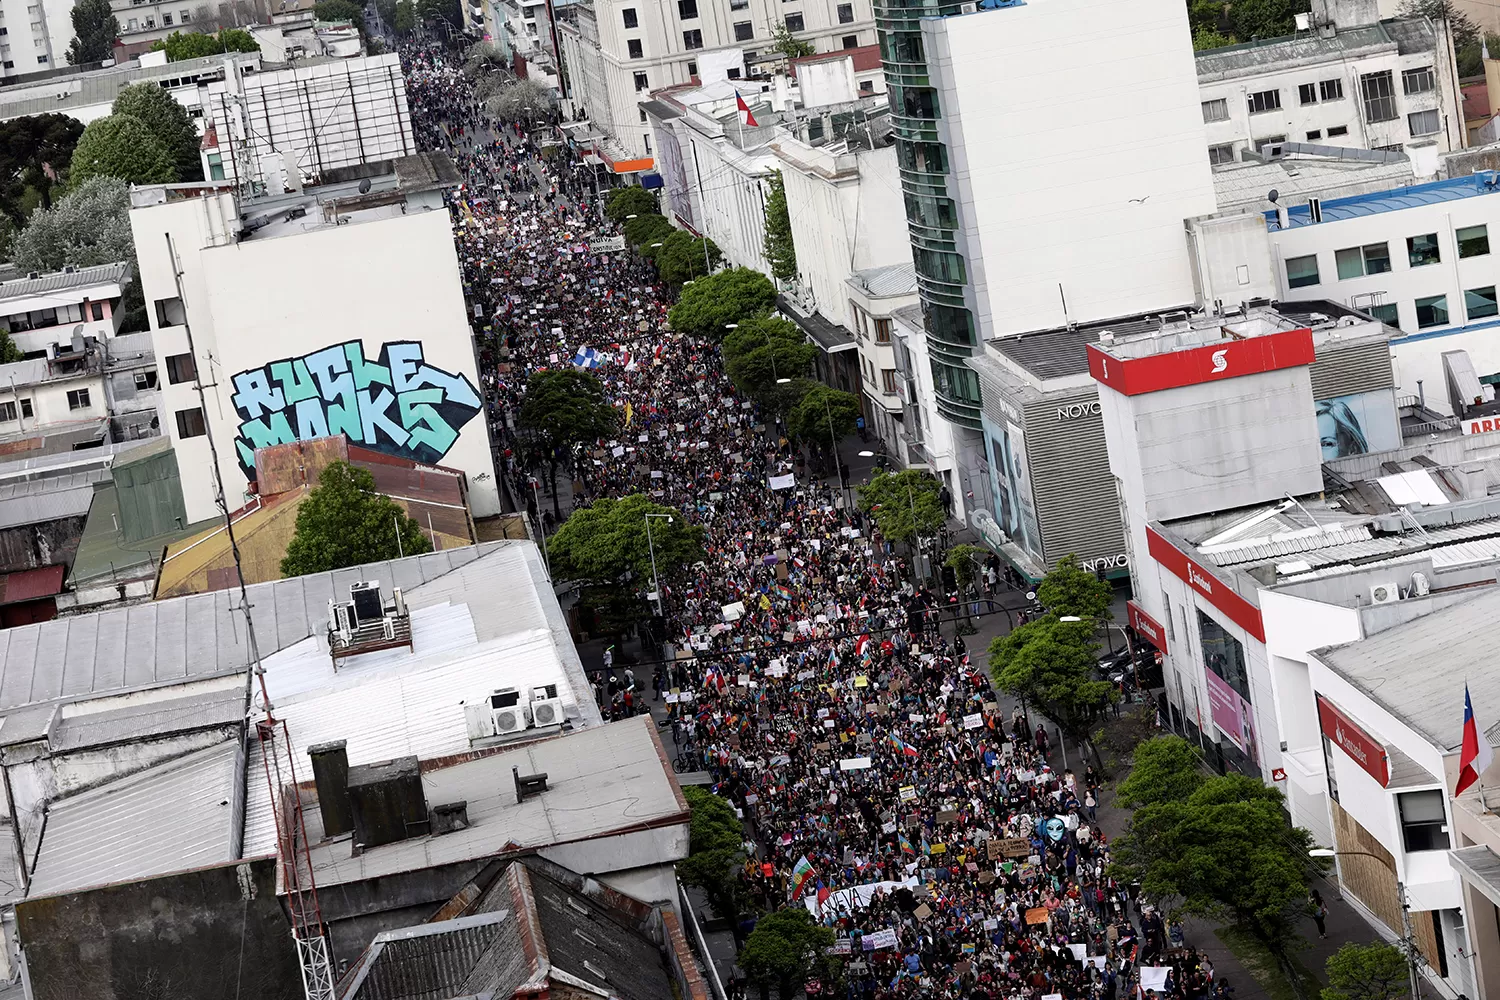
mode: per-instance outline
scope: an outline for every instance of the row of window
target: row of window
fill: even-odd
[[[1337,250],[1335,256],[1338,279],[1344,280],[1392,271],[1392,265],[1387,242],[1381,242]],[[1406,238],[1409,267],[1414,268],[1441,263],[1441,248],[1437,233],[1431,233]],[[1488,255],[1490,251],[1486,224],[1455,229],[1458,258],[1463,259]],[[1317,255],[1308,255],[1285,260],[1289,288],[1306,287],[1320,283]]]
[[[696,0],[678,0],[679,19],[685,21],[700,17]],[[806,30],[804,15],[800,12],[793,12],[785,15],[783,20],[789,32],[798,33]],[[640,25],[637,8],[625,8],[621,11],[623,27],[628,30],[638,29]],[[855,17],[852,3],[841,3],[836,8],[837,23],[842,24],[854,23]],[[753,22],[739,22],[734,25],[736,41],[746,41],[754,39]],[[627,42],[631,58],[642,58],[642,41],[633,39]],[[749,5],[732,0],[731,9],[744,9]],[[164,15],[169,25],[170,15]],[[701,40],[699,45],[689,47],[701,47]],[[131,28],[135,27],[132,19]]]
[[[0,316],[0,330],[11,333],[42,329],[65,324],[83,322],[86,318],[84,310],[86,305],[89,309],[89,313],[96,322],[104,319],[103,302],[97,301],[91,303],[73,304],[5,316]]]
[[[127,19],[125,31],[149,30],[157,27],[156,16],[148,15],[143,20],[133,17]],[[176,24],[187,24],[192,21],[190,9],[182,9],[177,16]],[[164,11],[161,15],[161,27],[170,27],[174,25],[174,14]]]
[[[1361,75],[1360,86],[1366,121],[1373,123],[1395,120],[1397,115],[1394,93],[1394,79],[1391,70]],[[1339,77],[1298,85],[1298,101],[1303,106],[1342,100],[1344,96],[1343,82]],[[1431,92],[1435,89],[1434,67],[1426,66],[1402,71],[1402,91],[1408,97]],[[1246,94],[1248,112],[1251,116],[1277,111],[1283,107],[1280,88]],[[1204,123],[1226,121],[1230,117],[1227,97],[1201,102]],[[1413,129],[1413,135],[1431,134],[1439,129],[1433,128],[1422,133]]]

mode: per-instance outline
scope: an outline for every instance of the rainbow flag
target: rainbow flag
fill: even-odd
[[[803,887],[816,873],[804,854],[795,865],[792,874],[791,898],[801,898]]]

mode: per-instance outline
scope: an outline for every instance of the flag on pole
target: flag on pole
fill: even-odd
[[[791,894],[792,898],[800,898],[803,888],[807,881],[815,875],[815,871],[804,854],[795,865],[792,874],[792,881]]]
[[[1487,738],[1475,718],[1468,688],[1465,684],[1465,701],[1459,775],[1454,794],[1458,795],[1478,780],[1480,776],[1492,763],[1493,752]]]
[[[887,738],[890,744],[903,755],[909,757],[916,757],[920,756],[919,751],[914,747],[906,743],[892,733]]]
[[[791,600],[793,595],[792,591],[784,585],[777,584],[776,588],[777,592],[780,597],[787,600]]]
[[[754,117],[750,108],[736,88],[735,95],[736,93],[737,110],[745,114],[745,120],[744,125],[752,127],[758,127],[758,123]]]

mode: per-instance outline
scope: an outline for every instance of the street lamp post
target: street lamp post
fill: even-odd
[[[1396,885],[1402,920],[1402,949],[1407,960],[1409,976],[1409,988],[1413,1000],[1420,999],[1416,954],[1416,947],[1410,919],[1409,901],[1405,887],[1392,861],[1373,853],[1360,851],[1343,851],[1325,848],[1315,848],[1308,851],[1309,857],[1326,858],[1335,858],[1345,856],[1361,856],[1373,858],[1387,867],[1396,879]]]
[[[1105,627],[1107,635],[1110,635],[1109,629],[1120,629],[1130,658],[1135,685],[1138,692],[1143,692],[1134,646],[1129,631],[1122,626],[1111,622],[1101,622],[1097,619],[1093,619],[1096,627],[1101,624]],[[1086,620],[1078,616],[1060,616],[1059,620],[1063,622],[1080,622]],[[1111,643],[1111,653],[1113,648]]]
[[[654,542],[651,532],[650,521],[654,518],[666,519],[669,524],[674,522],[673,516],[669,514],[651,513],[647,512],[645,516],[646,522],[646,531],[648,538],[648,548],[651,557],[652,571],[652,597],[655,601],[657,613],[662,617],[664,625],[666,619],[654,552]]]

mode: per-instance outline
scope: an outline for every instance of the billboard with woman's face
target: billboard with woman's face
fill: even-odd
[[[1391,389],[1368,392],[1314,401],[1323,459],[1327,460],[1397,448],[1401,443],[1398,418]]]

